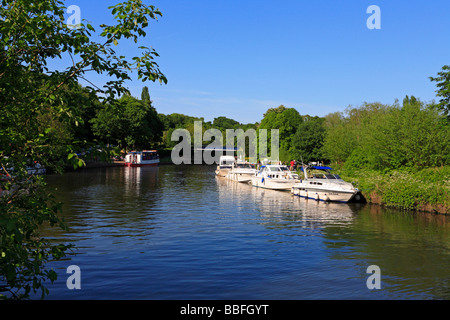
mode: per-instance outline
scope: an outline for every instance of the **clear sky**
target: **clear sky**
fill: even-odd
[[[157,61],[168,80],[167,86],[151,82],[143,83],[137,80],[127,84],[133,96],[139,97],[143,86],[148,86],[153,104],[160,113],[181,113],[205,118],[208,122],[219,116],[225,116],[246,124],[261,121],[266,109],[282,105],[295,108],[302,114],[323,116],[331,112],[342,111],[349,105],[358,106],[366,101],[392,104],[397,99],[402,100],[405,95],[413,95],[426,102],[436,99],[435,85],[428,77],[437,75],[443,65],[450,64],[450,0],[411,1],[395,0],[323,0],[319,1],[287,0],[272,1],[264,0],[143,0],[149,4],[153,4],[162,11],[163,17],[151,22],[146,37],[140,44],[153,47],[161,56]],[[79,5],[82,19],[88,20],[95,27],[110,20],[108,6],[120,1],[108,0],[66,0],[66,5]],[[366,22],[373,14],[365,12],[370,5],[377,5],[381,11],[380,29],[369,29]],[[131,46],[119,46],[117,51],[126,52],[130,58],[139,53]],[[109,80],[89,74],[87,78],[99,84]]]

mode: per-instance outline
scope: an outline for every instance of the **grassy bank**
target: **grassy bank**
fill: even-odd
[[[396,170],[385,173],[374,171],[359,169],[348,170],[335,166],[337,173],[345,180],[356,184],[368,202],[402,209],[422,211],[450,214],[450,166],[423,169],[423,170],[412,172]]]

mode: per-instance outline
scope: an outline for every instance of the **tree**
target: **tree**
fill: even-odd
[[[401,168],[406,169],[419,169],[429,167],[447,165],[450,161],[450,126],[443,116],[431,105],[426,105],[414,96],[406,96],[401,105],[396,102],[392,105],[383,105],[379,103],[364,103],[360,108],[348,108],[345,114],[336,113],[327,116],[325,125],[327,129],[324,144],[326,155],[333,161],[345,162],[346,169],[359,168],[382,170],[388,170]]]
[[[438,77],[430,77],[430,81],[435,81],[438,89],[436,92],[438,97],[441,97],[440,103],[438,105],[441,111],[446,115],[448,120],[450,120],[450,65],[446,65],[442,67],[442,71],[438,72]]]
[[[258,129],[268,129],[268,140],[270,141],[271,137],[270,133],[270,129],[278,129],[279,131],[280,161],[288,161],[293,159],[294,155],[294,150],[292,140],[299,126],[303,120],[301,116],[297,110],[293,108],[287,108],[281,104],[278,108],[270,108],[265,114]]]
[[[162,140],[165,147],[173,147],[178,143],[171,140],[172,134],[175,129],[185,129],[189,131],[192,137],[194,134],[194,122],[197,121],[204,122],[204,118],[201,118],[184,115],[185,114],[174,113],[166,115],[159,113],[158,116],[164,127],[163,132]],[[206,126],[203,126],[202,130],[206,130]]]
[[[139,100],[128,95],[125,95],[113,103],[107,105],[98,111],[97,116],[92,120],[94,133],[106,142],[118,145],[123,148],[140,148],[144,149],[153,146],[161,140],[163,129],[163,125],[156,111],[151,105],[149,100]]]
[[[213,120],[212,127],[221,131],[225,131],[224,132],[228,129],[236,129],[240,127],[241,126],[239,122],[233,119],[228,118],[223,116],[219,116],[221,117],[218,117]]]
[[[60,217],[61,207],[47,191],[43,178],[30,173],[27,169],[37,162],[61,172],[68,161],[79,167],[84,161],[76,155],[77,146],[82,146],[69,134],[60,139],[58,133],[77,125],[82,119],[78,103],[69,103],[65,89],[76,90],[80,79],[88,81],[87,72],[107,74],[108,80],[102,90],[94,85],[86,87],[86,92],[99,96],[102,103],[113,102],[116,97],[129,92],[124,84],[130,77],[131,70],[136,71],[138,79],[166,83],[167,79],[160,71],[155,59],[159,55],[152,49],[141,47],[141,53],[129,62],[126,57],[117,55],[114,49],[121,39],[129,39],[137,43],[139,38],[146,35],[145,29],[150,21],[162,15],[154,6],[145,5],[139,0],[129,0],[110,7],[114,18],[114,25],[100,25],[101,33],[94,38],[102,42],[93,41],[94,27],[84,22],[77,28],[68,28],[64,17],[66,10],[61,1],[55,0],[38,1],[18,0],[3,0],[0,9],[0,98],[2,111],[0,117],[0,298],[29,298],[31,293],[40,291],[43,298],[48,292],[44,285],[45,280],[56,280],[56,272],[46,269],[47,262],[64,256],[71,246],[52,243],[40,236],[39,230],[44,223],[65,227]],[[46,62],[50,59],[61,59],[69,57],[71,62],[66,68],[51,70]]]
[[[144,87],[142,90],[141,96],[141,100],[142,102],[151,104],[151,102],[148,88],[149,87],[145,86]]]
[[[309,117],[308,120],[302,122],[297,129],[292,141],[294,148],[294,156],[296,160],[301,160],[306,163],[310,161],[326,161],[323,150],[323,146],[325,135],[324,118],[314,117]]]

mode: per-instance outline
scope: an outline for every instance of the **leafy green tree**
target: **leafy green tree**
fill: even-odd
[[[372,133],[372,128],[381,114],[383,113],[387,106],[380,103],[364,103],[361,107],[356,108],[349,106],[344,113],[340,112],[332,113],[326,116],[324,124],[326,131],[323,148],[326,157],[330,160],[340,163],[344,163],[350,155],[362,145],[366,145],[367,135]]]
[[[146,85],[142,90],[141,97],[141,101],[144,103],[152,104],[151,103],[148,87]]]
[[[94,133],[107,143],[116,144],[123,148],[138,148],[145,149],[156,145],[161,140],[163,129],[163,125],[159,118],[155,109],[153,108],[148,100],[141,101],[128,95],[124,95],[114,103],[107,105],[99,111],[96,117],[92,120]]]
[[[326,131],[324,125],[325,118],[315,117],[309,117],[300,124],[294,136],[292,141],[294,148],[294,156],[296,160],[301,160],[306,163],[310,161],[326,161],[323,150],[323,145]]]
[[[404,99],[402,106],[394,105],[379,119],[378,126],[373,128],[370,135],[371,139],[367,141],[366,145],[372,148],[371,154],[377,153],[378,157],[377,165],[383,168],[398,168],[402,167],[406,168],[417,169],[428,167],[445,165],[448,161],[450,152],[450,136],[449,125],[443,119],[436,109],[411,96]]]
[[[346,129],[346,125],[347,121],[344,114],[341,112],[335,112],[329,114],[325,116],[324,126],[326,130],[326,133],[324,141],[323,150],[327,158],[335,162],[342,163],[345,161],[352,151],[353,149],[354,140],[351,135]]]
[[[212,124],[213,127],[219,130],[224,131],[228,129],[237,129],[241,126],[239,122],[235,120],[222,116],[215,118]]]
[[[77,83],[71,88],[65,85],[61,86],[61,95],[64,99],[66,105],[70,106],[70,109],[73,110],[73,115],[74,121],[72,121],[70,131],[75,139],[82,141],[94,141],[95,139],[93,132],[91,120],[94,118],[98,109],[102,108],[102,104],[95,93]]]
[[[296,109],[292,108],[287,108],[281,104],[278,108],[270,108],[265,114],[258,129],[268,129],[268,140],[271,140],[270,129],[278,129],[279,131],[280,161],[288,161],[294,159],[294,148],[292,142],[297,129],[303,120],[302,117]],[[270,150],[270,142],[268,144]]]
[[[189,131],[192,137],[194,133],[194,122],[199,121],[205,124],[204,122],[204,118],[199,118],[177,113],[174,113],[167,115],[159,113],[158,116],[163,125],[163,129],[162,140],[164,146],[168,148],[173,147],[178,143],[171,140],[172,133],[176,129],[185,129]],[[207,130],[207,126],[203,126],[203,131]]]
[[[438,77],[430,77],[430,80],[435,82],[438,89],[436,92],[438,97],[441,97],[440,103],[438,105],[441,111],[446,115],[447,115],[447,119],[450,119],[450,65],[446,65],[442,67],[442,71],[438,72]]]
[[[345,115],[338,113],[326,116],[325,126],[327,129],[324,144],[324,150],[329,158],[333,161],[345,162],[346,168],[365,168],[388,171],[394,169],[419,169],[428,167],[445,165],[449,163],[450,145],[450,126],[443,116],[439,114],[438,110],[431,105],[427,105],[413,96],[406,96],[401,106],[397,103],[389,106],[378,103],[366,103],[358,108],[347,108]]]
[[[82,146],[68,130],[81,122],[83,113],[77,103],[69,103],[68,91],[77,90],[79,79],[88,81],[88,72],[108,75],[108,81],[102,89],[88,86],[85,91],[99,96],[102,102],[113,102],[115,98],[128,92],[123,83],[131,79],[130,71],[135,70],[138,79],[166,83],[167,79],[160,71],[155,59],[159,55],[152,49],[141,47],[141,53],[129,62],[126,57],[117,55],[114,48],[122,39],[129,39],[137,43],[139,38],[146,36],[145,29],[150,21],[163,14],[153,6],[144,5],[141,0],[129,0],[110,7],[114,18],[114,25],[100,25],[101,33],[94,38],[95,29],[84,21],[78,28],[67,28],[65,17],[66,9],[61,1],[55,0],[38,1],[20,0],[2,0],[0,7],[0,99],[1,103],[0,128],[0,298],[24,299],[35,293],[41,292],[42,297],[49,293],[44,284],[46,280],[54,281],[57,273],[46,268],[47,262],[64,256],[69,249],[68,245],[55,244],[41,237],[39,230],[43,224],[65,227],[60,217],[61,206],[49,193],[42,178],[27,170],[39,163],[60,172],[68,161],[75,166],[82,166],[84,161],[76,156],[77,146]],[[48,59],[60,59],[64,57],[70,58],[71,64],[57,70],[50,69],[47,63]]]

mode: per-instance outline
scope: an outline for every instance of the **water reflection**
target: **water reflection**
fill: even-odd
[[[55,175],[47,177],[47,183],[52,187],[59,201],[63,202],[63,217],[69,227],[69,234],[64,234],[67,240],[74,239],[78,242],[88,240],[80,244],[84,246],[93,247],[91,240],[96,237],[100,237],[104,240],[110,238],[110,241],[103,241],[102,246],[106,248],[109,244],[121,243],[129,237],[147,238],[155,227],[153,208],[158,196],[158,168],[130,168],[124,167],[112,169],[86,170],[68,173],[62,176]],[[63,236],[63,231],[49,228],[47,236]]]
[[[120,291],[120,297],[135,299],[384,299],[400,298],[450,299],[448,268],[450,264],[449,217],[424,214],[405,213],[376,206],[357,204],[325,203],[293,196],[288,192],[263,189],[215,177],[213,166],[161,166],[150,168],[112,168],[83,171],[47,177],[49,189],[57,189],[56,196],[64,205],[63,215],[70,228],[68,233],[49,228],[45,231],[47,236],[77,245],[76,255],[69,258],[74,260],[60,264],[63,282],[50,289],[56,298],[73,299],[77,297],[65,287],[64,267],[68,263],[79,264],[84,273],[82,299],[113,298]],[[366,286],[366,268],[374,263],[382,270],[382,291],[369,291]]]
[[[153,191],[157,188],[158,184],[158,177],[159,167],[137,167],[133,168],[129,167],[123,167],[123,175],[120,174],[120,172],[114,171],[110,172],[109,176],[116,181],[117,177],[119,181],[121,181],[120,177],[122,176],[123,176],[123,191],[127,197],[128,196],[145,197],[148,191]],[[116,174],[119,173],[119,178]]]
[[[290,220],[302,220],[307,225],[311,227],[316,227],[320,225],[337,224],[348,224],[352,222],[361,205],[359,204],[347,204],[317,201],[293,196],[288,192],[254,187],[250,184],[239,183],[234,181],[230,181],[224,178],[216,177],[219,194],[219,200],[224,203],[228,203],[232,201],[239,202],[250,202],[256,204],[262,217],[283,217]]]
[[[354,269],[354,274],[342,276],[348,281],[345,286],[351,285],[350,281],[367,279],[366,268],[371,265],[378,265],[382,271],[384,290],[381,295],[373,294],[376,298],[402,299],[405,295],[415,299],[450,299],[450,278],[448,270],[450,262],[449,216],[408,212],[371,205],[352,203],[347,204],[316,201],[291,196],[289,192],[255,188],[253,186],[217,178],[216,182],[220,193],[219,198],[222,203],[245,202],[249,201],[255,204],[262,219],[262,223],[266,228],[280,230],[277,241],[285,245],[298,244],[297,236],[315,236],[320,238],[324,248],[315,243],[316,257],[325,253],[327,267],[322,265],[317,268],[317,272],[337,274],[336,268]],[[369,291],[351,298],[365,298]],[[270,286],[278,286],[274,282]]]

